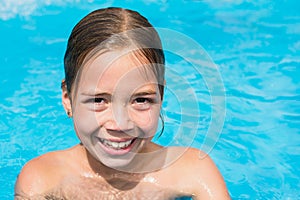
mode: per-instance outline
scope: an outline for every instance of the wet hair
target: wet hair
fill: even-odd
[[[65,80],[66,88],[70,98],[76,78],[80,73],[82,67],[86,59],[90,56],[99,52],[111,51],[125,49],[131,46],[135,47],[133,51],[137,58],[145,60],[149,63],[150,68],[154,73],[158,82],[158,85],[161,97],[163,99],[164,87],[165,59],[160,39],[157,32],[145,17],[139,14],[138,12],[126,9],[113,7],[103,9],[99,9],[92,12],[79,21],[73,29],[69,38],[64,58]]]

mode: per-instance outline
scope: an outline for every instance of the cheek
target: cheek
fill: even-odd
[[[95,113],[83,108],[83,107],[78,106],[76,107],[78,108],[74,109],[73,116],[74,125],[76,130],[77,135],[81,138],[82,136],[91,135],[99,129],[99,123],[96,117]]]
[[[152,135],[156,130],[158,125],[159,113],[159,109],[151,109],[151,110],[140,112],[138,112],[134,111],[130,113],[130,117],[133,122],[141,129],[145,131],[146,133],[150,132]]]

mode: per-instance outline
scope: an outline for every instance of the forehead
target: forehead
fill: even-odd
[[[129,53],[122,51],[114,51],[112,52],[108,52],[98,55],[91,59],[84,65],[81,73],[80,82],[79,86],[88,87],[91,89],[95,88],[99,88],[107,90],[111,90],[119,85],[125,85],[129,87],[137,87],[141,86],[150,82],[153,83],[157,82],[154,73],[151,69],[150,63],[144,58],[133,53]]]

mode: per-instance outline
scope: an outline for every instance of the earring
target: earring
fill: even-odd
[[[72,115],[70,110],[68,110],[67,113],[68,117],[72,117]]]

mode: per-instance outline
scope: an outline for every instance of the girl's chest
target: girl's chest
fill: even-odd
[[[172,184],[168,185],[161,185],[156,183],[146,182],[128,182],[128,183],[120,181],[119,185],[115,179],[112,185],[108,182],[92,179],[82,179],[79,181],[75,181],[65,182],[48,194],[48,199],[54,199],[91,200],[98,199],[109,200],[113,199],[124,200],[161,200],[176,199],[177,197],[184,196],[180,191],[172,187]]]

